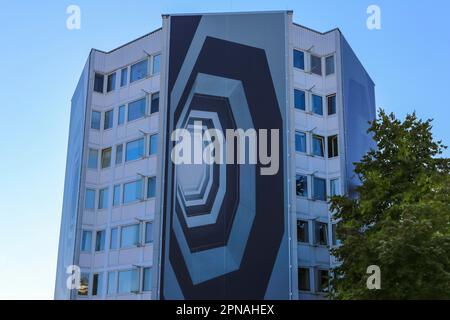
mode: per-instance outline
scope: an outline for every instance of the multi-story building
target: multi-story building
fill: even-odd
[[[352,166],[373,144],[366,132],[367,122],[375,117],[374,84],[338,29],[323,33],[292,23],[292,12],[264,12],[256,13],[163,16],[163,27],[109,52],[92,49],[72,99],[71,115],[55,295],[56,299],[127,299],[202,298],[212,288],[226,288],[219,297],[303,299],[322,299],[328,289],[329,270],[336,264],[328,251],[339,243],[334,234],[334,224],[327,200],[335,194],[350,194],[357,181]],[[170,158],[168,154],[171,119],[170,109],[173,101],[189,94],[188,89],[175,92],[182,76],[192,80],[198,109],[208,115],[211,125],[217,127],[216,120],[227,123],[219,113],[228,108],[206,99],[213,96],[228,97],[217,101],[227,101],[237,127],[246,128],[247,115],[241,111],[247,103],[251,112],[255,94],[266,102],[272,97],[265,92],[274,92],[281,111],[281,122],[273,125],[252,115],[255,128],[282,128],[281,180],[262,197],[255,185],[242,181],[227,189],[233,175],[227,172],[224,180],[221,169],[197,170],[181,188],[191,186],[191,193],[183,191],[187,227],[202,231],[187,240],[188,248],[175,230],[173,238],[167,236],[170,202]],[[212,215],[218,196],[224,196],[223,204],[235,195],[253,215],[249,223],[237,214],[231,218],[242,227],[228,226],[231,231],[225,243],[205,248],[201,241],[215,239],[218,230],[198,228],[212,225],[189,216],[189,202],[209,198],[209,193],[216,197],[207,210]],[[280,223],[274,221],[273,228],[281,227],[279,246],[272,246],[270,223],[263,233],[269,240],[245,238],[242,234],[256,234],[255,227],[268,223],[257,219],[262,212],[257,203],[269,201],[263,205],[271,207],[270,192],[277,196],[281,192]],[[71,290],[67,283],[72,265],[80,267],[80,288]],[[240,180],[250,181],[256,174],[240,166]],[[274,89],[264,87],[265,75],[261,70],[267,67]],[[206,182],[200,197],[195,199],[193,184]],[[167,250],[178,240],[183,259]],[[237,63],[240,74],[223,74],[232,69],[227,63]],[[187,77],[189,70],[198,70],[197,78]],[[257,113],[269,113],[268,108],[262,107]],[[177,177],[190,175],[180,169]],[[263,184],[274,180],[258,180],[257,185]],[[223,281],[206,287],[219,277]],[[266,271],[264,254],[270,262]],[[224,63],[225,72],[216,65]],[[239,272],[243,272],[243,277],[234,279]],[[253,280],[244,268],[256,276]],[[217,109],[200,109],[199,105]]]

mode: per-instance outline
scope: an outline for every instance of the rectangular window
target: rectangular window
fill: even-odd
[[[153,56],[152,73],[154,75],[160,73],[160,71],[161,55],[159,54],[154,56]]]
[[[313,55],[311,55],[310,64],[311,62],[311,73],[316,74],[321,76],[322,74],[322,72],[321,57]]]
[[[133,202],[140,200],[142,200],[142,180],[138,180],[136,181],[124,184],[123,193],[123,203],[125,204]]]
[[[308,191],[307,176],[303,175],[296,175],[296,195],[299,196],[304,197],[308,197]]]
[[[98,150],[96,149],[89,149],[88,158],[88,168],[91,169],[98,169]]]
[[[317,135],[313,135],[313,146],[313,155],[317,156],[324,157],[324,137],[322,136]]]
[[[109,75],[108,74],[107,81],[107,92],[109,92],[115,90],[116,82],[116,74],[115,72]]]
[[[105,248],[105,238],[106,232],[105,230],[101,230],[96,232],[96,237],[95,250],[96,252],[103,251]]]
[[[118,113],[118,125],[120,125],[124,124],[125,120],[125,105],[121,105],[123,106],[119,106]]]
[[[102,294],[103,278],[103,274],[101,273],[96,273],[94,274],[93,275],[92,294],[94,296],[101,296]]]
[[[297,109],[301,110],[305,110],[306,108],[306,102],[305,95],[305,91],[296,89],[294,89],[294,107]]]
[[[158,135],[156,134],[152,135],[151,134],[149,141],[149,156],[156,155],[157,151],[158,139]]]
[[[147,198],[154,198],[156,194],[156,177],[150,177],[148,178],[147,191]]]
[[[306,134],[303,132],[296,132],[295,135],[295,148],[296,152],[306,153],[307,152],[306,147]]]
[[[122,69],[121,70],[121,87],[123,87],[127,85],[128,81],[128,69],[127,67]]]
[[[159,111],[159,92],[158,92],[151,94],[151,114],[155,113]]]
[[[328,157],[330,158],[337,157],[338,155],[338,135],[328,136]]]
[[[303,243],[309,243],[309,237],[308,222],[303,220],[298,220],[297,223],[297,241]]]
[[[91,129],[100,130],[101,112],[96,111],[92,111],[91,120]]]
[[[117,206],[120,205],[120,199],[121,186],[119,185],[115,185],[113,191],[113,206]]]
[[[95,209],[95,205],[96,191],[93,189],[86,189],[85,200],[85,209],[92,210],[94,210]]]
[[[143,291],[146,292],[151,291],[152,279],[152,277],[151,268],[149,267],[143,269]]]
[[[103,93],[104,89],[104,75],[97,73],[95,73],[94,84],[94,91],[99,93]]]
[[[315,244],[322,245],[328,245],[328,227],[327,223],[321,222],[316,221],[315,224],[315,233],[314,231],[315,237]]]
[[[91,252],[92,246],[92,232],[90,231],[83,230],[82,234],[81,251],[84,252]]]
[[[145,225],[145,243],[149,243],[153,242],[153,223],[151,222],[146,222]]]
[[[116,227],[111,229],[110,240],[110,249],[115,250],[113,249],[117,249],[118,241],[118,228]]]
[[[297,50],[294,49],[293,55],[293,59],[294,67],[299,69],[304,70],[304,52]]]
[[[139,243],[139,230],[140,224],[136,224],[127,226],[121,228],[121,248],[126,248],[134,246],[137,246]]]
[[[321,178],[314,177],[314,199],[317,200],[326,201],[326,180]]]
[[[335,73],[334,55],[326,57],[325,61],[326,67],[326,75],[330,75]]]
[[[108,272],[108,279],[107,290],[107,294],[110,295],[114,294],[116,291],[116,272],[114,271],[110,272]]]
[[[82,272],[80,278],[80,286],[78,290],[77,289],[77,294],[80,296],[87,296],[89,292],[89,273],[86,273]]]
[[[323,100],[322,96],[317,95],[313,94],[312,97],[312,109],[313,113],[320,115],[323,115]]]
[[[141,99],[128,104],[128,121],[132,121],[137,119],[142,118],[145,116],[146,108],[146,99],[145,97]]]
[[[327,96],[327,114],[330,115],[336,114],[336,95],[335,94]]]
[[[121,293],[138,293],[139,291],[139,273],[137,269],[132,269],[134,270],[120,271],[119,270],[118,277],[118,292]]]
[[[108,193],[109,189],[108,188],[104,188],[99,191],[99,198],[98,209],[104,209],[108,208],[109,192]]]
[[[109,129],[113,127],[113,110],[109,110],[104,113],[104,130],[105,130]]]
[[[145,59],[131,66],[130,77],[130,83],[132,83],[139,80],[147,77],[148,71],[147,72],[148,66],[148,61],[149,60]]]
[[[309,268],[298,268],[298,289],[301,291],[310,291],[310,273]]]
[[[116,153],[115,164],[117,165],[122,163],[123,159],[123,144],[121,144],[116,146]]]
[[[330,180],[330,197],[341,195],[340,194],[339,179],[338,178]]]
[[[324,293],[328,292],[329,284],[329,274],[328,270],[324,270],[318,269],[317,272],[317,281],[316,286],[317,292]]]
[[[142,158],[144,155],[144,138],[140,138],[140,139],[129,142],[126,144],[126,148],[125,161],[130,161]]]
[[[102,150],[101,161],[101,165],[102,169],[110,167],[111,163],[111,156],[112,148],[110,147]]]

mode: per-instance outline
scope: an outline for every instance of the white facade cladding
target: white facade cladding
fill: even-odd
[[[164,189],[163,139],[166,128],[166,87],[170,62],[168,58],[169,28],[165,24],[162,28],[109,52],[92,50],[72,102],[71,120],[55,295],[56,299],[162,299],[160,292],[161,239]],[[288,232],[290,268],[289,287],[286,296],[295,299],[323,299],[327,291],[328,271],[335,263],[329,252],[330,247],[339,244],[333,233],[333,222],[327,201],[330,195],[347,193],[352,169],[346,155],[353,161],[368,150],[370,142],[365,132],[367,121],[374,117],[373,84],[337,28],[324,34],[293,23],[288,11],[288,26],[285,32],[287,53],[287,69],[286,73],[289,147],[284,152],[289,164],[286,174],[290,184]],[[82,288],[70,290],[66,287],[67,277],[66,268],[71,265],[80,266]],[[359,113],[352,122],[350,112]],[[356,147],[352,145],[353,138],[358,142]],[[355,87],[362,92],[354,94]]]

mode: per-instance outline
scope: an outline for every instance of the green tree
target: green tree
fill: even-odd
[[[332,254],[340,261],[340,265],[333,270],[331,298],[338,299],[450,299],[450,159],[438,157],[446,147],[441,142],[433,140],[431,120],[423,121],[417,118],[415,113],[407,116],[404,121],[400,121],[393,115],[380,110],[376,119],[368,130],[377,144],[377,149],[369,151],[355,166],[355,171],[362,183],[357,189],[357,199],[345,196],[335,197],[331,200],[331,208],[335,213],[335,218],[338,222],[337,237],[342,241],[342,245],[332,250]],[[381,270],[381,290],[368,290],[366,284],[368,276],[366,268],[371,265],[378,265]]]

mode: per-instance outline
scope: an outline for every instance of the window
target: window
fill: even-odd
[[[101,230],[96,232],[96,237],[95,250],[96,252],[103,251],[105,248],[105,234],[106,234],[105,230]]]
[[[337,157],[338,155],[338,135],[328,136],[328,157],[330,158]]]
[[[113,127],[113,110],[109,110],[104,113],[104,130],[105,130],[109,129]]]
[[[339,179],[338,178],[330,180],[330,197],[341,195],[340,194]]]
[[[310,291],[310,273],[309,268],[298,268],[298,289],[301,291]]]
[[[88,168],[91,169],[98,169],[98,150],[94,149],[89,149],[88,156]]]
[[[96,209],[95,208],[95,205],[96,191],[92,189],[86,189],[85,202],[85,209],[92,210]]]
[[[94,91],[99,93],[103,93],[104,89],[104,75],[96,73],[95,72],[94,85]]]
[[[327,114],[330,115],[336,114],[336,95],[334,94],[327,97]]]
[[[156,177],[150,177],[148,178],[147,191],[147,198],[154,198],[156,194]]]
[[[116,272],[112,271],[114,272],[108,272],[108,279],[107,290],[107,294],[110,295],[114,294],[116,291]]]
[[[304,70],[304,54],[303,52],[298,50],[294,50],[293,55],[293,57],[294,67],[299,69]]]
[[[155,135],[151,135],[149,141],[149,156],[156,155],[157,152],[158,136],[156,133]]]
[[[294,89],[294,107],[297,109],[301,110],[305,110],[306,106],[305,99],[305,92],[302,90]]]
[[[313,135],[313,155],[317,156],[324,157],[324,137],[317,135]]]
[[[323,101],[322,96],[317,95],[313,94],[312,97],[312,109],[313,113],[320,115],[323,115]]]
[[[334,55],[326,57],[325,61],[326,67],[326,75],[329,75],[334,74],[335,70],[334,57]]]
[[[332,245],[335,246],[342,244],[340,243],[342,242],[338,239],[337,238],[337,224],[335,223],[336,224],[332,224]]]
[[[145,225],[145,243],[149,243],[153,242],[153,223],[151,222],[146,222]]]
[[[93,274],[92,294],[94,296],[101,296],[102,294],[103,278],[102,274],[94,273],[96,274]]]
[[[113,249],[117,249],[118,241],[118,228],[116,227],[111,229],[110,240],[110,249],[115,250]]]
[[[308,191],[307,176],[303,175],[296,175],[296,195],[299,196],[304,197],[308,197]]]
[[[315,244],[322,245],[328,245],[328,229],[327,231],[328,226],[327,223],[315,221]]]
[[[296,152],[306,153],[307,152],[306,147],[306,134],[303,132],[296,132],[295,135],[295,148]]]
[[[99,191],[99,198],[98,209],[104,209],[108,208],[108,198],[109,200],[108,188],[104,188]]]
[[[146,98],[142,98],[142,99],[132,102],[128,104],[128,121],[132,121],[141,118],[145,116],[146,106]]]
[[[298,220],[297,223],[297,241],[303,243],[309,243],[309,237],[308,222],[303,220]]]
[[[319,75],[322,75],[322,72],[321,59],[319,56],[311,55],[311,60],[310,58],[311,66],[311,73]]]
[[[124,184],[123,193],[123,202],[124,204],[134,202],[142,199],[142,180],[138,180],[136,181]]]
[[[139,292],[139,273],[137,269],[132,269],[134,270],[120,271],[119,270],[118,277],[118,292],[121,293],[135,293]]]
[[[125,120],[125,105],[121,105],[123,106],[119,106],[118,115],[118,125],[120,125],[124,124]]]
[[[140,139],[129,142],[126,144],[126,148],[125,161],[130,161],[142,158],[144,155],[144,138],[140,138]]]
[[[160,65],[161,55],[159,54],[154,56],[153,57],[152,74],[154,75],[160,73]]]
[[[328,292],[329,284],[329,274],[328,270],[323,270],[319,269],[318,271],[317,269],[317,281],[316,288],[317,292],[321,292],[323,293]]]
[[[143,291],[148,292],[146,291],[151,291],[152,277],[151,268],[149,267],[147,267],[143,269]]]
[[[110,147],[102,150],[101,161],[101,165],[102,169],[110,167],[111,163],[111,156],[112,148]]]
[[[149,60],[145,59],[131,66],[130,79],[130,83],[131,83],[144,78],[147,77],[148,61]]]
[[[122,163],[123,159],[123,144],[119,144],[121,145],[116,145],[116,153],[115,164],[117,165]]]
[[[151,94],[151,112],[152,114],[158,112],[159,110],[159,92],[158,92]]]
[[[120,198],[121,186],[119,185],[115,185],[113,191],[113,206],[117,206],[120,205]]]
[[[125,248],[135,246],[139,244],[139,230],[140,224],[136,224],[127,226],[121,228],[121,248]]]
[[[97,111],[92,111],[91,120],[91,129],[100,130],[101,113]]]
[[[116,80],[116,74],[115,72],[109,75],[108,74],[107,81],[107,92],[109,92],[115,90]]]
[[[326,180],[321,178],[314,177],[314,199],[317,200],[326,201]]]
[[[82,233],[81,250],[83,252],[90,252],[92,247],[92,233],[93,232],[84,230]]]
[[[120,86],[123,87],[127,85],[128,81],[128,69],[127,67],[122,69],[121,70],[121,81]]]
[[[80,280],[80,286],[78,290],[77,289],[77,294],[81,296],[87,296],[89,291],[89,274],[87,273],[81,273]]]

